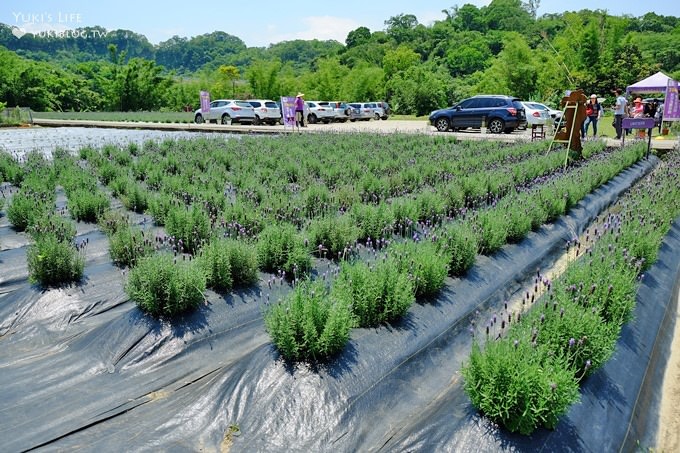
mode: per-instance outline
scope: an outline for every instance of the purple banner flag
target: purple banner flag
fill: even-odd
[[[200,102],[201,112],[204,113],[208,113],[210,109],[210,96],[209,92],[205,91],[200,91]]]
[[[295,127],[296,123],[295,114],[295,97],[281,97],[282,112],[284,123],[284,127]]]
[[[671,79],[668,83],[666,90],[665,100],[664,102],[663,121],[680,121],[680,105],[678,97],[678,82]]]

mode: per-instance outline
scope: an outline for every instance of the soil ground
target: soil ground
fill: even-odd
[[[676,319],[670,358],[665,372],[662,393],[662,397],[661,410],[659,424],[659,430],[657,436],[657,450],[661,452],[675,452],[680,451],[680,321],[680,313],[676,312]],[[679,293],[676,297],[680,297]]]

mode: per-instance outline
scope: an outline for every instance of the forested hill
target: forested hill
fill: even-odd
[[[0,23],[0,45],[26,58],[39,61],[50,61],[64,65],[70,63],[103,60],[111,60],[110,45],[115,45],[118,52],[125,52],[126,59],[138,57],[153,60],[167,69],[183,73],[192,72],[200,69],[207,64],[217,67],[222,64],[242,66],[257,58],[278,57],[284,62],[291,62],[297,66],[307,66],[317,58],[337,55],[344,46],[336,41],[300,40],[274,44],[267,49],[261,48],[248,48],[240,38],[221,31],[217,31],[189,38],[176,36],[153,46],[145,36],[129,30],[107,30],[102,27],[91,27],[79,28],[60,35],[53,33],[32,34],[28,33],[18,38],[12,34],[12,27]]]
[[[310,98],[356,101],[386,99],[398,113],[423,115],[475,93],[503,93],[556,105],[565,89],[579,88],[608,97],[616,87],[624,87],[660,70],[676,79],[680,78],[680,18],[649,13],[641,17],[613,16],[600,9],[536,16],[538,1],[494,0],[483,8],[468,4],[443,11],[441,19],[425,26],[409,13],[387,18],[383,30],[372,31],[363,26],[349,32],[344,42],[309,40],[286,41],[265,47],[249,47],[239,38],[221,30],[189,38],[177,36],[153,46],[143,35],[127,30],[108,31],[98,26],[79,30],[79,36],[15,36],[9,26],[0,24],[0,103],[30,106],[37,110],[108,110],[177,109],[197,103],[199,90],[208,89],[214,97],[272,98],[302,90]]]

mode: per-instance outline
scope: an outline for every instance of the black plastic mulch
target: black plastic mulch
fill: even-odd
[[[227,295],[209,293],[209,303],[194,313],[170,324],[144,315],[123,293],[124,273],[109,262],[106,236],[92,229],[77,239],[89,239],[84,281],[76,286],[46,290],[28,284],[24,246],[0,251],[0,438],[6,451],[77,449],[87,450],[214,451],[233,442],[232,451],[484,451],[511,450],[534,451],[615,451],[639,435],[643,442],[653,442],[648,430],[655,422],[658,393],[654,379],[641,386],[650,356],[661,367],[669,350],[652,346],[666,309],[671,310],[670,297],[678,271],[678,224],[667,237],[657,265],[645,276],[634,321],[625,328],[614,359],[584,383],[581,404],[574,405],[555,431],[541,431],[528,438],[509,435],[476,414],[463,391],[458,371],[468,355],[471,342],[470,320],[487,317],[528,278],[562,252],[566,241],[576,236],[605,208],[658,162],[654,158],[636,164],[590,195],[564,218],[538,231],[519,244],[506,246],[493,257],[480,257],[465,279],[451,279],[436,301],[415,304],[401,322],[375,329],[355,329],[346,350],[331,364],[314,368],[282,362],[265,331],[261,313],[269,291],[264,274],[259,287]],[[5,217],[0,217],[0,245],[21,244],[22,235],[12,232]],[[276,285],[271,295],[273,301],[287,292],[289,287]],[[644,397],[636,402],[640,388]]]

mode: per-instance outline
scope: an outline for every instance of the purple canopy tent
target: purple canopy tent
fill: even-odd
[[[665,74],[659,71],[655,74],[627,87],[626,91],[628,94],[635,93],[650,93],[665,92],[665,98],[663,114],[663,121],[680,121],[680,100],[678,95],[679,87],[678,83]]]
[[[629,94],[634,93],[638,93],[642,94],[647,93],[658,93],[665,92],[668,86],[668,82],[673,79],[660,71],[655,74],[633,84],[626,88],[626,92]]]

